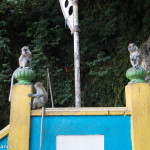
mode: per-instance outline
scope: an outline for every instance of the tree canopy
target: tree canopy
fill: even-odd
[[[52,86],[54,101],[56,107],[74,107],[74,66],[73,43],[73,37],[70,33],[69,29],[65,27],[65,21],[62,14],[58,0],[6,0],[2,0],[0,3],[0,70],[0,112],[1,116],[0,129],[9,123],[9,105],[8,98],[10,86],[10,81],[12,73],[18,66],[18,59],[21,52],[21,48],[25,45],[29,46],[33,55],[32,64],[32,68],[36,74],[36,81],[40,81],[43,82],[46,88],[46,68],[50,68],[50,73],[52,82]],[[150,28],[150,0],[128,0],[124,1],[120,0],[83,0],[78,3],[79,6],[80,40],[81,70],[81,78],[82,106],[87,107],[125,106],[125,99],[124,88],[128,81],[125,76],[127,69],[130,68],[129,55],[127,48],[128,44],[132,42],[139,46],[148,39]],[[51,107],[50,100],[47,107]]]

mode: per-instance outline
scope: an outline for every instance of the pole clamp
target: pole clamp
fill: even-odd
[[[73,32],[80,32],[80,30],[78,25],[74,25]]]
[[[78,0],[73,0],[73,5],[78,5]]]

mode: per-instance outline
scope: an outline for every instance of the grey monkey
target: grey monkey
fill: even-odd
[[[14,83],[14,78],[15,72],[20,68],[24,68],[22,69],[26,68],[30,68],[31,62],[32,53],[30,51],[28,46],[24,46],[23,48],[22,46],[21,52],[21,56],[19,58],[19,66],[14,72],[12,75],[11,82],[10,90],[9,99],[9,103],[11,101],[12,87]]]
[[[42,146],[42,138],[43,126],[43,122],[45,110],[45,107],[44,107],[48,100],[48,94],[45,89],[42,85],[42,83],[40,82],[36,82],[38,83],[35,83],[34,87],[36,91],[36,94],[29,94],[27,95],[34,98],[32,105],[31,103],[31,105],[33,109],[40,108],[42,107],[42,114],[41,127],[40,142],[40,150],[41,150]]]
[[[147,71],[147,65],[145,59],[141,54],[141,52],[138,48],[134,43],[131,43],[130,45],[129,43],[128,50],[130,53],[130,61],[132,66],[137,69],[140,67],[141,67]]]
[[[24,46],[24,48],[23,46],[21,50],[22,52],[22,53],[20,57],[19,58],[19,67],[24,69],[26,67],[30,68],[31,62],[32,57],[31,59],[32,55],[32,53],[30,51],[28,46]]]
[[[138,51],[138,47],[133,43],[131,43],[130,45],[129,43],[128,50],[130,53],[130,61],[132,66],[137,69],[140,67],[140,63],[141,59],[140,52]]]
[[[41,82],[37,82],[37,84],[36,82],[34,86],[36,93],[37,94],[29,94],[27,95],[33,98],[34,98],[32,105],[32,109],[34,109],[44,107],[48,100],[48,94],[45,89],[42,85],[42,83]]]

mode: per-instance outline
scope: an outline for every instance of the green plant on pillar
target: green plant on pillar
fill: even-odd
[[[34,79],[35,75],[34,72],[30,69],[25,68],[25,69],[20,68],[16,70],[15,73],[14,78],[15,76],[15,79],[19,82],[16,84],[21,85],[32,85],[32,82],[30,82]]]
[[[146,83],[145,79],[146,75],[146,72],[143,68],[139,67],[139,69],[137,69],[133,67],[129,69],[128,69],[126,73],[126,77],[131,81],[127,84],[138,83]]]

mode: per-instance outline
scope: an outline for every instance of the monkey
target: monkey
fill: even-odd
[[[141,67],[146,70],[148,69],[146,69],[147,67],[144,57],[142,57],[141,53],[138,48],[134,43],[131,43],[130,45],[129,43],[128,50],[130,53],[130,60],[131,64],[134,68],[139,69],[139,67]]]
[[[29,70],[31,63],[31,61],[32,57],[31,59],[32,53],[30,51],[28,46],[24,46],[23,48],[22,46],[21,52],[22,50],[21,55],[19,58],[19,67],[13,72],[11,80],[11,83],[9,97],[9,103],[11,101],[12,87],[14,83],[14,77],[15,73],[18,69],[22,69],[23,67],[23,69],[28,68]]]
[[[24,46],[23,48],[22,46],[21,52],[21,56],[19,58],[19,67],[24,69],[26,66],[26,68],[30,68],[31,62],[32,57],[31,59],[32,53],[30,51],[28,46]]]
[[[146,82],[147,80],[150,85],[150,36],[147,41],[142,44],[139,49],[141,53],[141,55],[144,61],[141,63],[141,67],[142,67],[146,70],[147,74],[146,79],[145,77]]]
[[[40,82],[36,82],[34,86],[36,93],[37,94],[28,94],[28,96],[34,98],[33,103],[31,105],[32,109],[41,108],[42,106],[42,115],[41,124],[41,128],[40,143],[40,150],[41,150],[42,144],[42,137],[43,127],[43,123],[45,108],[45,104],[47,103],[48,99],[48,94],[45,89],[42,85],[42,83]]]
[[[130,53],[130,61],[132,66],[137,69],[140,67],[140,63],[141,59],[140,52],[138,51],[138,47],[133,43],[131,43],[130,45],[129,43],[128,50]]]
[[[29,94],[27,95],[33,98],[34,98],[32,105],[32,109],[34,109],[44,107],[48,100],[48,94],[45,89],[42,85],[42,83],[40,82],[36,82],[34,86],[36,93],[37,94]]]

